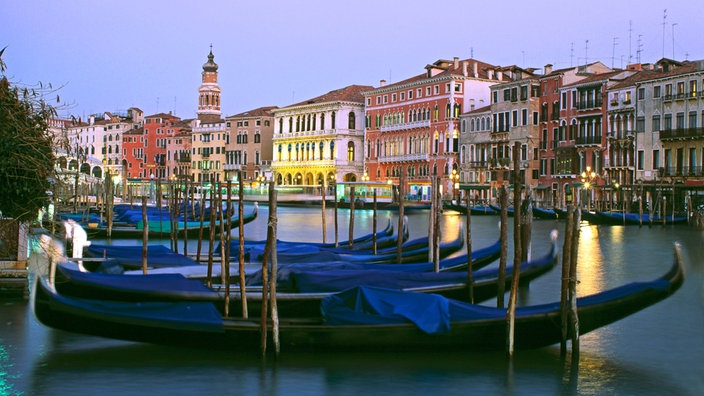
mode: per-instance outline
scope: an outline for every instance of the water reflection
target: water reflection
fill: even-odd
[[[577,267],[578,273],[577,273],[579,285],[579,294],[582,295],[594,294],[602,290],[603,284],[604,268],[605,262],[602,247],[599,236],[599,230],[597,226],[590,225],[580,227],[580,234],[578,250],[578,255],[579,261]]]
[[[642,378],[657,378],[657,372],[646,372],[585,353],[581,355],[578,368],[562,362],[556,348],[547,348],[535,351],[518,351],[510,362],[500,353],[347,353],[343,355],[330,353],[289,354],[284,351],[279,360],[270,359],[265,362],[253,356],[241,356],[220,352],[207,352],[131,344],[69,350],[55,350],[37,362],[31,375],[32,385],[29,394],[74,394],[78,388],[83,393],[110,393],[117,389],[126,394],[205,394],[266,394],[357,395],[371,392],[416,395],[432,394],[441,389],[443,394],[594,394],[642,394]],[[645,394],[687,394],[678,384],[658,380],[649,385]]]

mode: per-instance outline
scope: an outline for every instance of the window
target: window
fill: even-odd
[[[644,100],[645,98],[645,88],[639,88],[638,91],[638,100]]]
[[[422,97],[422,88],[418,88],[417,91],[417,97],[420,98]]]
[[[653,97],[656,98],[660,98],[661,96],[661,86],[654,86],[653,89]]]
[[[672,84],[666,84],[665,87],[665,96],[667,97],[671,97],[673,93],[672,90]]]
[[[405,98],[406,93],[405,92],[401,92],[400,95],[400,100],[403,101],[404,101],[406,97]]]
[[[355,155],[355,146],[353,142],[348,142],[347,153],[347,160],[351,162],[354,161]]]
[[[690,111],[689,114],[689,119],[688,128],[696,128],[697,126],[697,112],[695,111]]]
[[[678,129],[682,129],[685,127],[684,123],[685,117],[684,112],[678,112],[676,115],[676,128]]]
[[[559,107],[563,110],[565,110],[567,105],[567,92],[562,92],[561,97],[562,95],[561,103],[561,107]]]
[[[538,113],[539,112],[535,111],[533,113],[533,120],[532,124],[534,125],[538,125],[539,119]]]
[[[645,117],[640,116],[636,118],[636,130],[639,132],[644,132],[645,130]]]
[[[653,132],[660,131],[661,127],[661,119],[660,115],[653,115],[652,118],[652,130]]]
[[[356,129],[356,117],[354,112],[350,112],[348,118],[348,129],[352,130]]]
[[[689,92],[688,96],[691,97],[696,97],[697,95],[697,81],[695,80],[691,80],[689,86]]]
[[[664,117],[664,130],[671,130],[672,128],[672,114],[665,114]]]
[[[384,95],[383,98],[383,102],[384,104],[388,103],[388,95]]]
[[[498,93],[497,91],[493,91],[492,94],[493,94],[493,98],[492,102],[494,103],[498,103]]]
[[[411,99],[413,99],[413,90],[409,90],[408,93],[408,97],[409,101]]]
[[[439,94],[439,85],[435,85],[434,88],[434,94],[437,95]]]
[[[397,94],[395,93],[393,93],[391,98],[392,102],[396,102],[397,100]]]
[[[660,163],[659,150],[653,150],[652,155],[652,157],[653,169],[656,170],[660,167]]]
[[[643,150],[639,150],[637,154],[638,158],[637,165],[637,169],[639,170],[643,170],[644,156],[644,152]]]
[[[431,87],[429,86],[427,87],[426,88],[426,96],[430,96],[431,94]]]

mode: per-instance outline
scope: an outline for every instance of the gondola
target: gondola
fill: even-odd
[[[481,204],[477,205],[470,206],[470,214],[473,216],[496,215],[500,213],[488,205]],[[463,214],[467,214],[467,206],[465,205],[452,203],[452,202],[445,201],[443,204],[443,208],[447,210],[453,210]]]
[[[502,350],[506,348],[506,310],[451,300],[436,294],[426,294],[362,286],[358,286],[323,298],[319,314],[297,318],[280,317],[277,334],[282,351],[301,350],[400,350]],[[33,312],[40,322],[51,328],[96,336],[133,341],[186,346],[200,346],[222,349],[259,351],[261,343],[261,320],[257,315],[250,319],[234,316],[224,317],[213,302],[127,302],[77,298],[60,294],[51,286],[47,277],[41,276],[35,284],[32,297]],[[651,281],[635,282],[588,296],[577,298],[580,334],[585,334],[633,314],[671,296],[684,281],[679,245],[675,245],[675,262],[666,274]],[[561,341],[560,302],[517,308],[515,314],[514,348],[519,349],[545,347]],[[267,335],[273,332],[270,322]]]
[[[670,225],[687,224],[687,216],[667,216],[655,215],[651,216],[648,212],[641,215],[637,213],[611,212],[596,212],[594,220],[596,224],[613,225]]]
[[[397,267],[384,266],[380,269],[370,267],[335,267],[292,266],[282,268],[277,277],[277,302],[282,315],[313,315],[319,312],[321,300],[332,293],[339,292],[358,285],[364,285],[427,293],[434,293],[461,300],[467,300],[470,294],[467,284],[467,274],[463,272],[428,272],[399,271]],[[66,263],[57,265],[54,288],[62,295],[90,299],[121,301],[207,301],[215,303],[222,310],[225,288],[217,283],[209,288],[203,282],[186,278],[177,274],[120,275],[82,272]],[[475,270],[473,274],[473,296],[476,301],[482,301],[496,296],[499,279],[497,268]],[[520,281],[522,286],[554,268],[557,258],[557,247],[554,240],[550,251],[544,256],[536,260],[522,263],[520,269]],[[249,309],[253,311],[261,310],[261,275],[257,273],[247,276],[247,296]],[[230,294],[233,303],[231,307],[234,312],[241,312],[239,285],[231,285]],[[505,279],[505,290],[510,287],[512,279],[512,267],[507,267]]]

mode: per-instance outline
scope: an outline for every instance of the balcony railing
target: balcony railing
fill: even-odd
[[[602,140],[601,136],[578,136],[576,140],[576,145],[601,145],[602,141]]]
[[[429,161],[429,153],[413,153],[415,154],[392,155],[388,156],[384,155],[378,157],[379,162],[389,163],[393,163],[415,161]]]
[[[704,167],[700,166],[684,166],[678,167],[675,166],[671,167],[658,168],[658,177],[704,177]]]
[[[660,139],[663,140],[693,139],[700,139],[704,138],[704,128],[701,127],[697,128],[683,128],[664,130],[660,130]]]
[[[404,130],[422,128],[430,128],[430,120],[423,120],[421,121],[416,121],[397,124],[389,125],[385,125],[380,127],[380,132],[386,132]]]
[[[590,99],[583,101],[578,101],[576,104],[577,109],[580,110],[596,109],[601,107],[602,105],[602,100],[603,99],[600,98],[596,99]]]

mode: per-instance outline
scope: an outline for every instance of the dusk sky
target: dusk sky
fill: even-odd
[[[150,0],[92,1],[86,0],[0,0],[0,49],[5,47],[6,76],[13,82],[28,85],[52,83],[64,104],[59,115],[71,114],[84,118],[91,113],[122,112],[131,107],[141,108],[146,115],[171,111],[182,119],[195,117],[202,70],[212,43],[222,91],[222,114],[227,116],[264,106],[286,106],[353,84],[378,86],[381,79],[391,83],[422,73],[425,66],[439,59],[470,58],[501,66],[514,65],[541,69],[548,63],[559,69],[599,60],[608,66],[620,68],[634,62],[652,63],[663,57],[685,60],[704,59],[701,20],[704,6],[700,0],[665,1],[659,0],[525,1],[369,0],[344,1],[326,0],[220,1]]]

